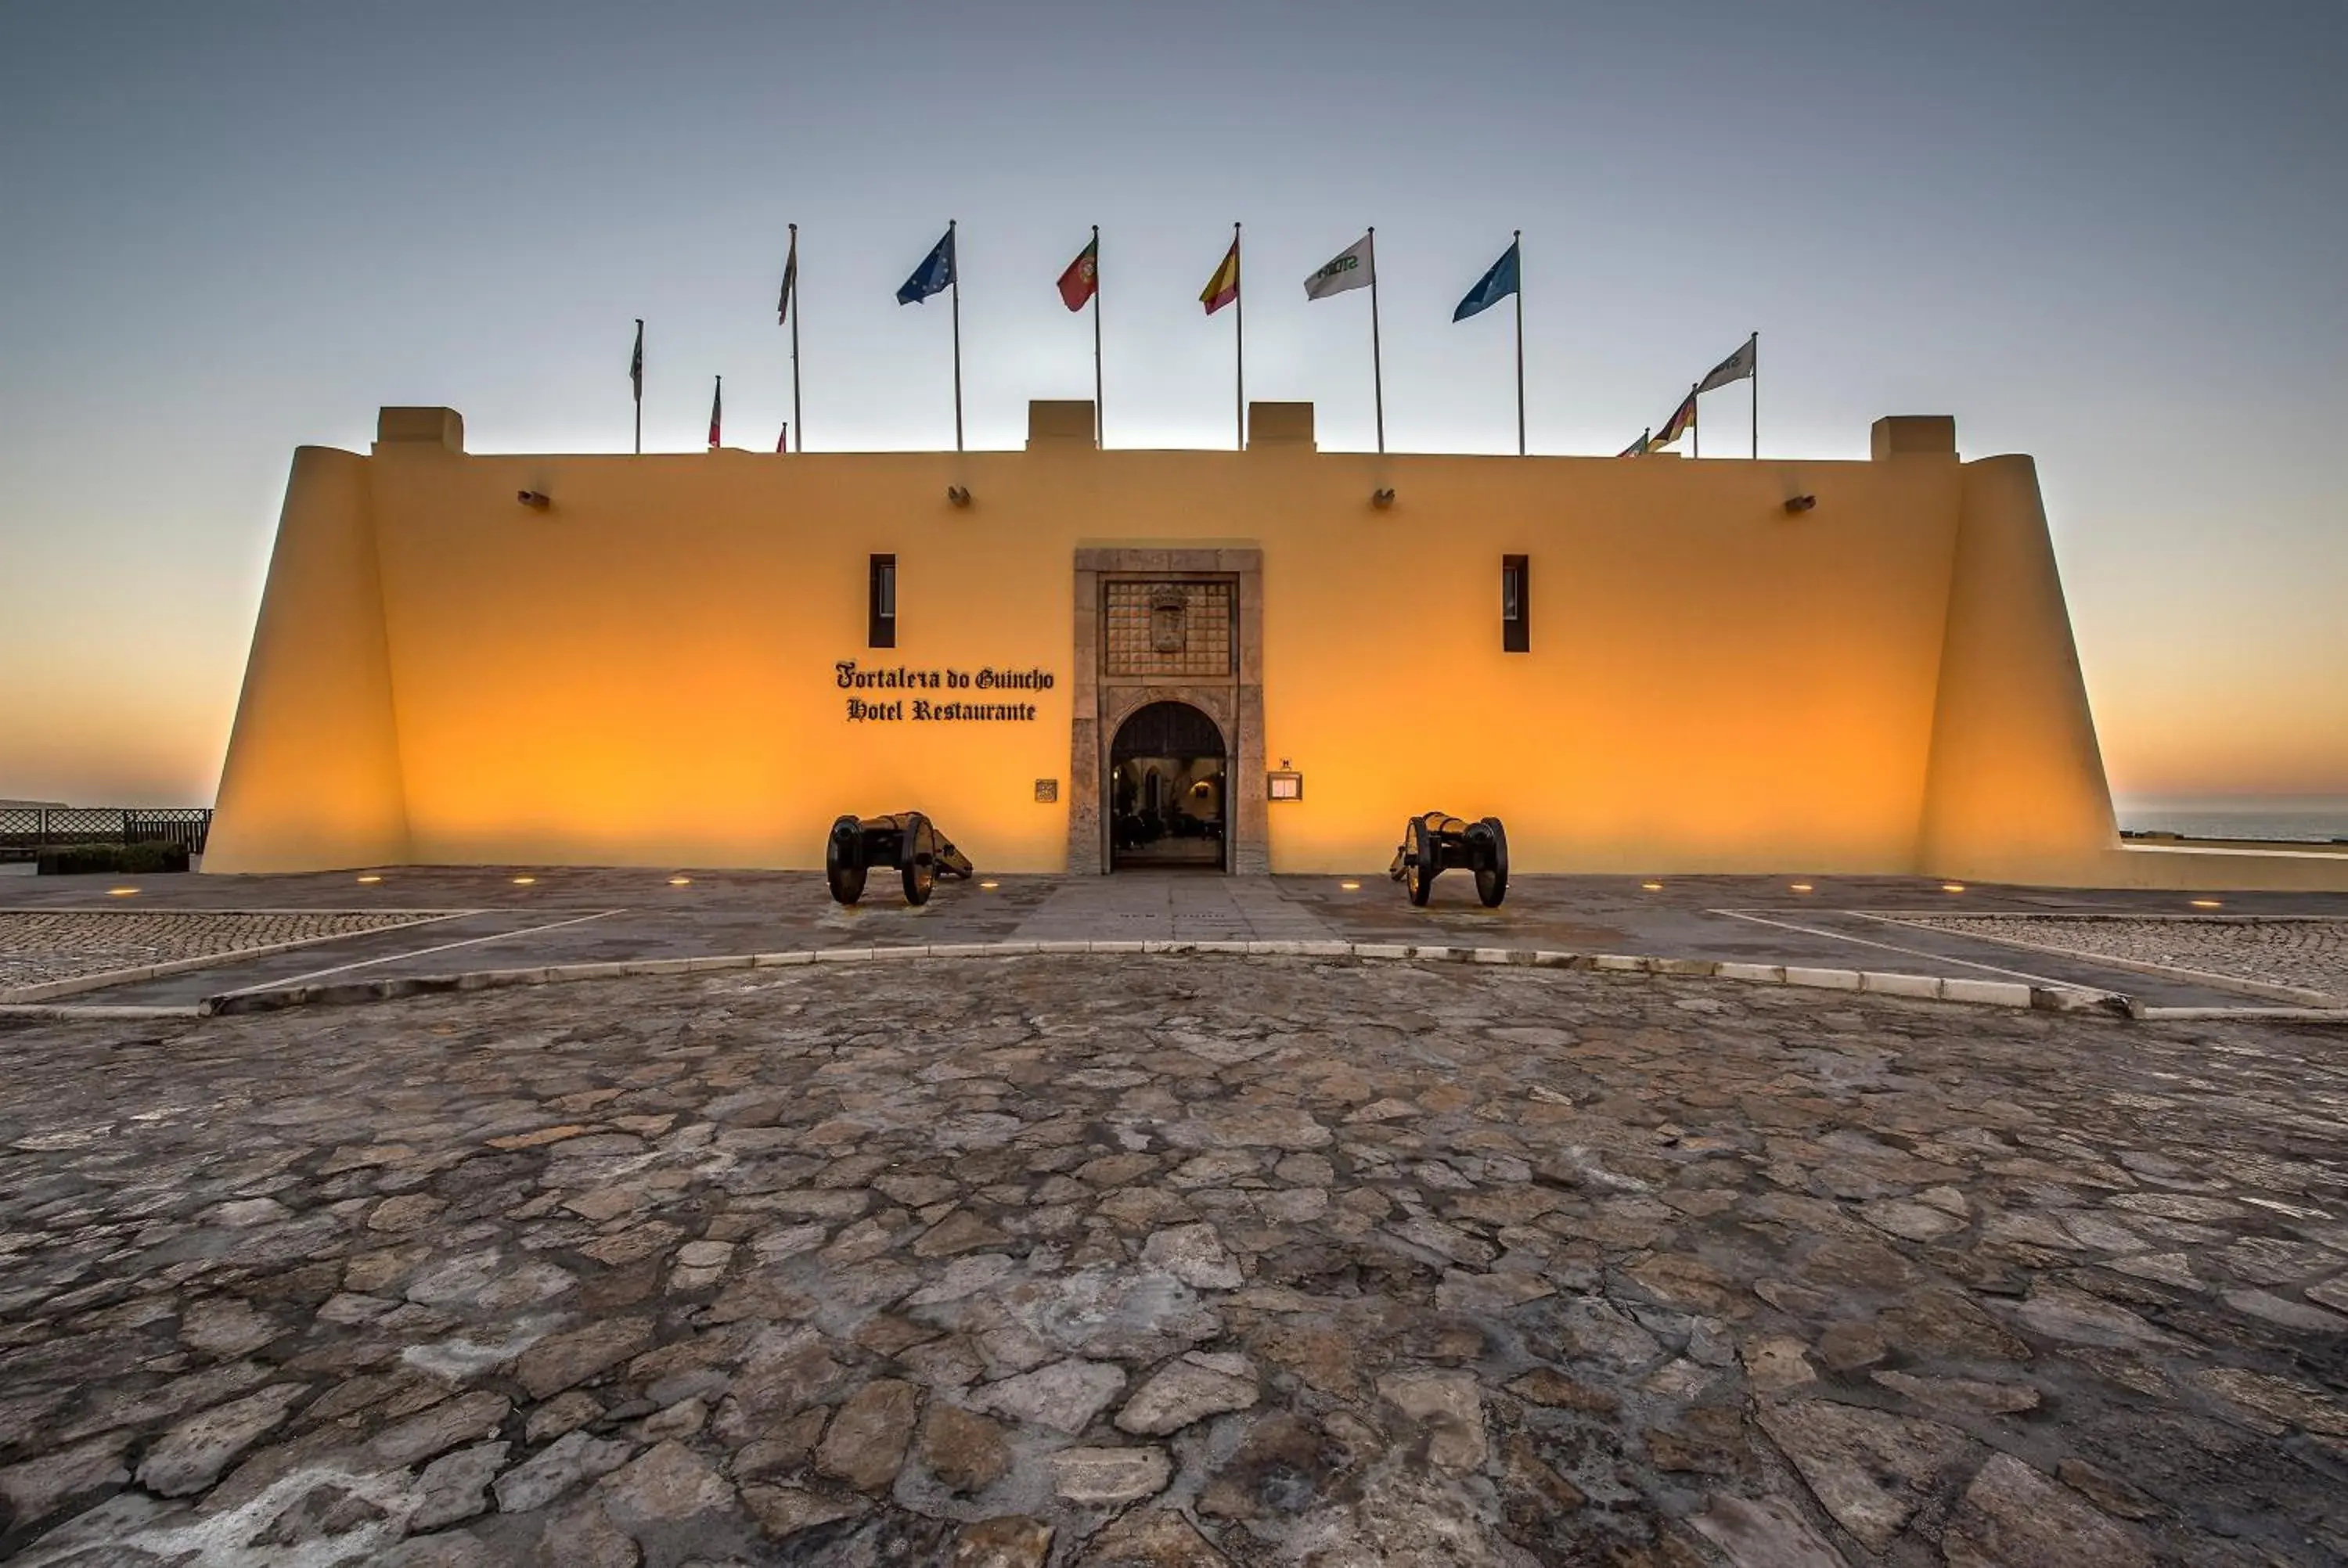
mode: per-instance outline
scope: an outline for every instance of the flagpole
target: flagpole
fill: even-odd
[[[1095,258],[1092,300],[1096,367],[1096,449],[1105,448],[1105,412],[1102,354],[1101,302],[1098,245],[1098,227],[1092,225],[1092,247]]]
[[[1517,383],[1517,396],[1519,415],[1519,456],[1527,456],[1524,381],[1523,322],[1524,270],[1521,251],[1521,230],[1513,231],[1512,246],[1517,255],[1518,286],[1516,290]]]
[[[953,378],[957,453],[964,450],[962,381],[959,333],[959,272],[958,245],[954,241],[957,222],[950,220],[948,235],[950,254],[953,344]]]
[[[1243,342],[1243,266],[1240,255],[1241,224],[1235,220],[1232,253],[1234,263],[1235,351],[1235,449],[1245,450],[1244,355]]]
[[[1382,354],[1380,344],[1378,313],[1378,289],[1374,241],[1375,229],[1374,225],[1366,231],[1370,241],[1370,282],[1374,361],[1374,390],[1377,449],[1382,456],[1385,451],[1383,419]]]
[[[1697,402],[1700,393],[1700,384],[1692,384],[1690,397],[1690,415],[1691,459],[1700,457],[1700,420]]]
[[[798,337],[799,308],[796,267],[792,269],[790,309],[793,395],[793,425],[797,432],[797,451],[804,453],[804,426],[800,405],[799,342]],[[797,224],[788,224],[791,254],[795,259]]]
[[[1757,384],[1757,330],[1752,333],[1750,340],[1753,350],[1753,373],[1751,376],[1751,457],[1757,462],[1757,406],[1758,401]]]

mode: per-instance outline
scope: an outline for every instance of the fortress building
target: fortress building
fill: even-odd
[[[1383,868],[1406,817],[1431,808],[1505,818],[1517,871],[1884,873],[2063,884],[2302,886],[2348,866],[2121,847],[2031,458],[1961,459],[1948,417],[1879,420],[1869,462],[1318,454],[1310,405],[1255,404],[1244,452],[1097,450],[1089,403],[1035,403],[1024,453],[469,456],[453,410],[386,407],[368,456],[308,446],[296,452],[220,793],[206,870],[292,870],[426,862],[815,867],[836,815],[925,810],[986,870],[1093,873],[1156,863],[1291,873]]]

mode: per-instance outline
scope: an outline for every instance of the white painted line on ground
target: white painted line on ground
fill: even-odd
[[[334,933],[70,977],[61,979],[0,991],[0,1003],[30,1003],[147,981],[200,969],[246,961],[305,948],[383,934],[467,916],[476,911],[276,911],[149,909],[142,911],[118,908],[102,911],[69,909],[0,910],[0,914],[22,913],[193,915],[409,914],[416,917],[365,930]]]
[[[333,967],[286,979],[272,980],[224,993],[228,996],[241,996],[258,992],[289,989],[335,975],[387,963],[392,963],[525,935],[533,935],[585,923],[625,912],[622,909],[607,909],[565,920],[496,933]]]
[[[2335,1008],[2340,999],[2330,992],[2154,960],[2127,958],[1988,931],[1955,931],[1943,927],[1913,924],[1896,916],[1849,911],[1883,924],[1933,930],[1974,940],[2071,958],[2154,978],[2178,979],[2202,986],[2319,1009]],[[2044,919],[2073,920],[2073,916],[2000,913],[1992,915],[1954,917],[1961,919],[2023,921]],[[2333,923],[2330,917],[2306,917],[2306,922]],[[2188,921],[2224,917],[2187,917]],[[2273,924],[2273,917],[2253,917]],[[2150,917],[2174,920],[2177,917]]]
[[[2036,984],[2065,990],[2083,989],[2078,982],[2058,979],[2026,971],[1950,957],[1927,950],[1879,941],[1735,910],[1717,909],[1707,912],[1718,915],[1857,945],[2027,980]]]

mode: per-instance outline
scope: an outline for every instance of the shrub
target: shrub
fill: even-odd
[[[139,874],[188,871],[191,858],[185,846],[163,843],[118,844],[102,843],[59,846],[40,851],[37,860],[38,875],[104,874]]]

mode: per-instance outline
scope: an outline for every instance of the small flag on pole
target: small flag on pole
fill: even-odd
[[[1207,314],[1210,315],[1239,299],[1241,283],[1239,239],[1236,234],[1230,249],[1214,272],[1200,297]]]
[[[789,427],[788,422],[785,422],[781,428],[776,450],[778,455],[788,453]]]
[[[1081,310],[1094,296],[1097,287],[1097,240],[1096,236],[1071,262],[1057,281],[1056,287],[1066,309],[1073,313]]]
[[[795,293],[797,263],[796,250],[796,226],[793,225],[778,299],[778,326],[788,324]]]
[[[1309,300],[1318,300],[1339,292],[1372,285],[1375,278],[1373,236],[1366,235],[1306,278],[1303,287]]]
[[[955,282],[955,251],[953,230],[952,226],[896,293],[900,304],[915,303],[945,290]]]
[[[1520,291],[1520,241],[1512,241],[1511,245],[1459,302],[1452,319],[1457,323],[1480,313]]]
[[[1309,302],[1365,287],[1369,290],[1373,345],[1374,391],[1377,450],[1384,453],[1382,352],[1379,345],[1377,302],[1378,298],[1374,253],[1375,228],[1310,275],[1303,284]]]
[[[640,456],[642,452],[642,417],[644,326],[644,320],[638,317],[635,321],[635,335],[629,372],[634,405],[634,424],[633,452]]]
[[[1646,455],[1653,442],[1653,433],[1651,427],[1622,452],[1618,454],[1618,457],[1631,457]]]
[[[1710,371],[1696,385],[1696,394],[1713,391],[1738,380],[1754,377],[1757,368],[1757,333],[1755,333],[1745,344]]]
[[[721,436],[722,413],[722,374],[716,378],[708,433],[708,446],[713,452],[719,447]]]
[[[1678,406],[1662,428],[1655,433],[1651,444],[1654,446],[1669,446],[1696,426],[1697,393],[1693,389]]]

